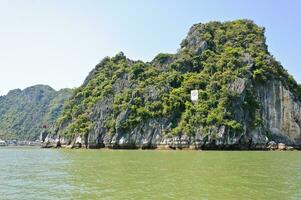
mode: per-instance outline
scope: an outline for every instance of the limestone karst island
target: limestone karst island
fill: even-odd
[[[301,1],[247,0],[243,1],[225,0],[164,0],[122,0],[85,0],[0,1],[0,200],[235,200],[301,200],[301,194],[301,40]]]
[[[301,88],[278,61],[269,53],[265,40],[264,29],[250,20],[236,20],[227,22],[214,22],[194,24],[191,28],[175,54],[158,54],[151,62],[135,61],[128,58],[122,52],[112,57],[105,57],[89,74],[82,85],[73,91],[67,89],[56,92],[48,86],[34,86],[23,91],[17,90],[12,91],[0,99],[1,110],[0,123],[1,130],[5,130],[4,136],[8,137],[36,139],[41,138],[43,147],[69,147],[127,149],[219,149],[263,150],[270,149],[299,149],[301,145]],[[197,99],[191,99],[192,90],[196,90]],[[49,124],[49,128],[40,129],[42,123]]]

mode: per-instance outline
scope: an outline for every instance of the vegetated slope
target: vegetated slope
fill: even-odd
[[[54,121],[55,121],[60,113],[64,103],[71,95],[72,91],[71,89],[63,89],[59,91],[56,91],[50,87],[45,85],[36,85],[22,90],[18,89],[10,91],[6,96],[0,96],[0,139],[20,139],[33,140],[38,139],[40,133],[43,125],[52,126]]]
[[[300,145],[301,107],[300,101],[301,95],[301,89],[296,82],[278,62],[269,53],[265,41],[264,28],[258,26],[249,20],[237,20],[228,22],[211,22],[204,24],[196,24],[192,26],[186,38],[181,42],[181,47],[176,54],[159,54],[150,62],[134,61],[127,58],[122,52],[111,58],[104,58],[91,72],[82,86],[78,88],[65,107],[61,116],[57,122],[57,131],[46,140],[49,142],[56,138],[60,138],[60,144],[83,145],[92,148],[102,147],[127,148],[134,148],[138,147],[147,148],[165,147],[176,148],[265,148],[269,141],[283,142],[290,145]],[[197,89],[199,94],[199,99],[197,103],[190,102],[190,91]]]

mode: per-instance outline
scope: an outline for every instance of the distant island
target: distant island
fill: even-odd
[[[9,144],[23,144],[36,142],[39,138],[42,131],[47,127],[47,130],[50,130],[60,113],[64,104],[64,101],[70,97],[72,93],[72,89],[63,89],[59,91],[56,91],[48,85],[34,85],[36,86],[29,87],[23,90],[18,89],[10,91],[6,96],[0,96],[0,140],[5,140]]]
[[[91,71],[82,85],[73,91],[65,91],[59,95],[59,100],[55,100],[55,95],[43,106],[39,103],[27,111],[23,109],[21,115],[8,104],[3,108],[4,97],[0,97],[0,113],[5,113],[9,109],[10,116],[24,116],[22,123],[16,123],[9,117],[0,117],[0,130],[6,130],[21,137],[37,139],[39,130],[43,147],[98,148],[127,149],[156,149],[253,150],[265,150],[272,149],[289,150],[301,148],[301,87],[274,57],[269,53],[264,34],[264,28],[257,26],[252,20],[237,20],[226,22],[213,22],[196,24],[191,27],[186,38],[182,42],[176,54],[159,53],[151,62],[135,61],[126,57],[122,52],[111,58],[106,57]],[[29,126],[35,131],[26,130],[30,137],[26,136],[18,124]],[[51,128],[42,129],[38,126],[45,123],[51,124]],[[37,113],[35,121],[26,112]],[[16,95],[16,99],[21,98]]]

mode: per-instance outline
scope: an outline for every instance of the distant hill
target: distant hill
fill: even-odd
[[[29,87],[23,90],[18,89],[10,91],[6,96],[0,96],[0,139],[26,139],[33,140],[38,138],[41,131],[41,126],[46,125],[52,127],[54,122],[57,118],[60,113],[65,100],[66,100],[70,97],[72,93],[72,89],[64,89],[57,91],[46,85],[34,85],[36,86]]]

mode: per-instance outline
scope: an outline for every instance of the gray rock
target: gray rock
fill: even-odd
[[[271,134],[271,139],[279,143],[284,143],[288,145],[301,145],[301,108],[301,104],[287,88],[285,88],[281,82],[276,80],[274,80],[269,82],[265,85],[260,85],[255,88],[257,92],[260,105],[260,113],[263,120],[264,126]]]
[[[286,145],[282,143],[278,143],[278,150],[286,150]]]
[[[277,143],[273,141],[270,141],[267,145],[267,149],[272,150],[276,150],[278,147]]]

